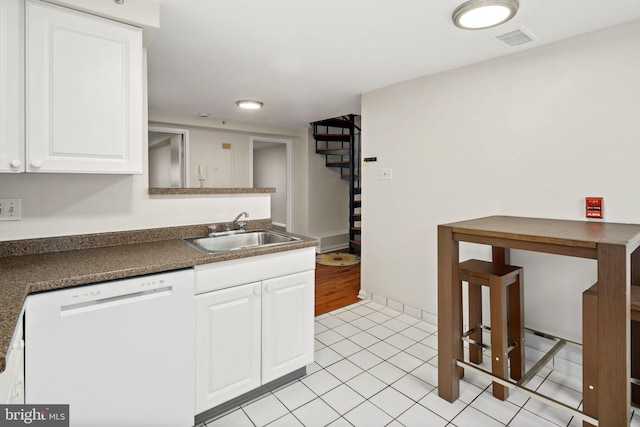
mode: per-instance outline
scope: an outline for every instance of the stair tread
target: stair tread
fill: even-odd
[[[347,147],[341,148],[343,147],[338,147],[334,148],[318,148],[316,149],[316,153],[321,154],[326,154],[332,152],[349,152],[349,148]]]
[[[350,134],[326,134],[314,133],[314,139],[322,141],[342,141],[347,142],[351,140],[352,135]]]
[[[343,128],[349,128],[355,124],[354,121],[342,118],[337,117],[335,118],[327,119],[319,121],[313,123],[314,125],[334,127]]]
[[[357,240],[350,240],[350,243],[355,244],[360,246],[361,245],[361,241]]]
[[[327,162],[326,165],[328,167],[342,167],[342,168],[346,167],[348,168],[350,164],[348,161],[346,162]]]

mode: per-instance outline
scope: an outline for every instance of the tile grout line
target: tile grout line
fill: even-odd
[[[326,313],[315,318],[316,325],[322,325],[323,331],[315,334],[315,352],[326,350],[334,355],[321,363],[315,362],[316,369],[305,377],[271,392],[279,404],[288,411],[268,424],[272,424],[290,414],[299,422],[303,422],[293,412],[318,399],[339,415],[331,424],[337,421],[353,425],[346,416],[367,402],[390,418],[389,423],[401,423],[400,418],[416,405],[436,415],[449,425],[453,425],[453,420],[470,407],[502,425],[499,420],[487,412],[472,406],[491,387],[491,383],[485,387],[470,381],[466,383],[479,390],[469,402],[464,402],[460,410],[445,417],[420,402],[428,396],[437,394],[437,386],[413,373],[427,365],[432,369],[437,367],[437,348],[431,346],[433,337],[437,337],[437,329],[423,319],[415,318],[415,322],[409,323],[405,321],[412,316],[374,302],[360,301],[337,311]],[[275,393],[298,382],[311,391],[314,398],[291,410]],[[327,395],[343,385],[363,400],[342,414],[327,401]],[[372,399],[390,389],[404,398],[409,406],[400,412],[376,404]],[[366,373],[384,386],[367,398],[347,383]],[[301,380],[322,371],[338,383],[319,394]],[[400,387],[400,381],[407,378],[413,378],[433,388],[420,397],[413,397],[409,390]],[[559,377],[551,377],[555,371],[552,366],[545,375],[540,377],[540,382],[535,389],[549,383],[575,393],[570,381],[566,383],[561,381],[564,374],[558,370]],[[558,425],[544,414],[533,413],[524,407],[532,400],[528,397],[521,404],[506,401],[517,409],[505,425],[510,425],[524,410],[552,424]],[[363,357],[374,356],[373,365],[362,368],[352,357],[361,353]],[[248,403],[207,422],[213,422],[230,414],[239,408],[252,425],[256,425],[244,408],[253,402]],[[355,369],[349,372],[349,367],[330,369],[343,362],[354,364],[360,371],[351,377]],[[316,337],[321,334],[331,330],[335,336],[327,334],[326,344]],[[383,370],[389,368],[397,373],[389,375],[383,374]],[[367,333],[371,340],[362,335],[363,339],[353,338],[362,333]],[[379,372],[374,373],[369,371],[379,366]],[[418,327],[422,322],[430,327]],[[369,331],[376,327],[375,335]],[[569,419],[567,426],[574,420]]]

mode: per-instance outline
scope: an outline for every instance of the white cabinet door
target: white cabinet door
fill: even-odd
[[[21,315],[19,319],[13,335],[12,342],[7,355],[5,371],[0,374],[0,403],[5,404],[24,404],[24,354],[23,323],[23,316]]]
[[[271,381],[313,362],[314,350],[314,271],[312,270],[283,277],[263,281],[262,314],[263,323],[262,362],[262,380],[263,384]]]
[[[142,173],[142,33],[139,28],[49,4],[35,1],[26,2],[26,167],[28,172],[125,173]]]
[[[260,302],[261,286],[259,282],[232,288],[196,295],[196,415],[260,386],[260,343],[261,339]]]
[[[23,94],[23,82],[22,56],[23,44],[22,46],[20,0],[0,0],[0,172],[24,172]]]

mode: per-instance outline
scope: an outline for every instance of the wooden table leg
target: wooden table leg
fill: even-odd
[[[640,378],[640,322],[632,321],[631,324],[631,376],[634,378]],[[631,401],[634,406],[640,407],[640,386],[636,384],[632,384],[631,395]]]
[[[640,322],[631,320],[631,376],[634,378],[640,378]],[[631,286],[640,286],[640,247],[631,254]],[[631,400],[633,406],[640,407],[640,386],[633,383],[631,391]]]
[[[455,365],[455,359],[462,359],[462,294],[459,276],[459,243],[453,240],[453,235],[451,227],[439,225],[438,230],[438,392],[440,397],[450,402],[455,401],[459,396],[459,383],[462,373],[461,369]]]
[[[520,269],[518,276],[518,282],[513,284],[508,287],[509,297],[509,345],[515,342],[517,345],[511,352],[509,356],[510,364],[510,377],[518,381],[524,374],[526,369],[525,364],[525,329],[524,306],[524,280],[523,273],[524,269]]]
[[[474,332],[470,334],[469,338],[479,343],[483,343],[483,332],[481,327],[482,323],[482,286],[477,284],[468,283],[469,328],[474,330]],[[483,348],[477,344],[469,343],[469,361],[476,364],[481,364],[483,359]]]
[[[583,342],[583,412],[593,418],[598,419],[598,373],[597,361],[598,355],[598,292],[597,283],[583,293],[583,334],[582,332]],[[583,427],[594,427],[594,425],[586,421],[583,421]]]
[[[510,252],[509,248],[498,247],[496,246],[492,246],[492,260],[493,262],[506,265],[510,263]]]
[[[628,254],[625,245],[621,245],[598,243],[598,383],[599,387],[598,398],[598,409],[599,427],[613,427],[628,426],[630,422],[630,317],[629,311],[630,277],[627,261]]]
[[[508,290],[500,277],[492,275],[490,279],[490,288],[491,348],[492,374],[506,380],[508,376],[508,331],[507,324],[508,312],[507,308],[508,294]],[[508,399],[509,389],[493,381],[493,395],[500,400]]]

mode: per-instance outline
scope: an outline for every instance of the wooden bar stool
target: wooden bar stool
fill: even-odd
[[[463,335],[469,337],[469,353],[470,361],[479,365],[482,361],[483,340],[482,335],[482,286],[489,287],[490,296],[491,346],[492,374],[506,380],[509,375],[509,363],[510,365],[510,377],[516,380],[520,379],[524,373],[525,365],[524,336],[524,309],[523,268],[492,262],[471,259],[459,264],[460,280],[468,283],[469,301],[469,321],[470,329]],[[508,388],[493,382],[493,395],[504,401],[508,396]]]
[[[583,412],[597,419],[598,395],[598,283],[583,292]],[[640,377],[640,286],[630,286],[631,351],[631,375],[632,379],[631,390],[631,404],[640,408],[640,386],[637,381]],[[593,425],[585,421],[583,427],[593,427]]]

